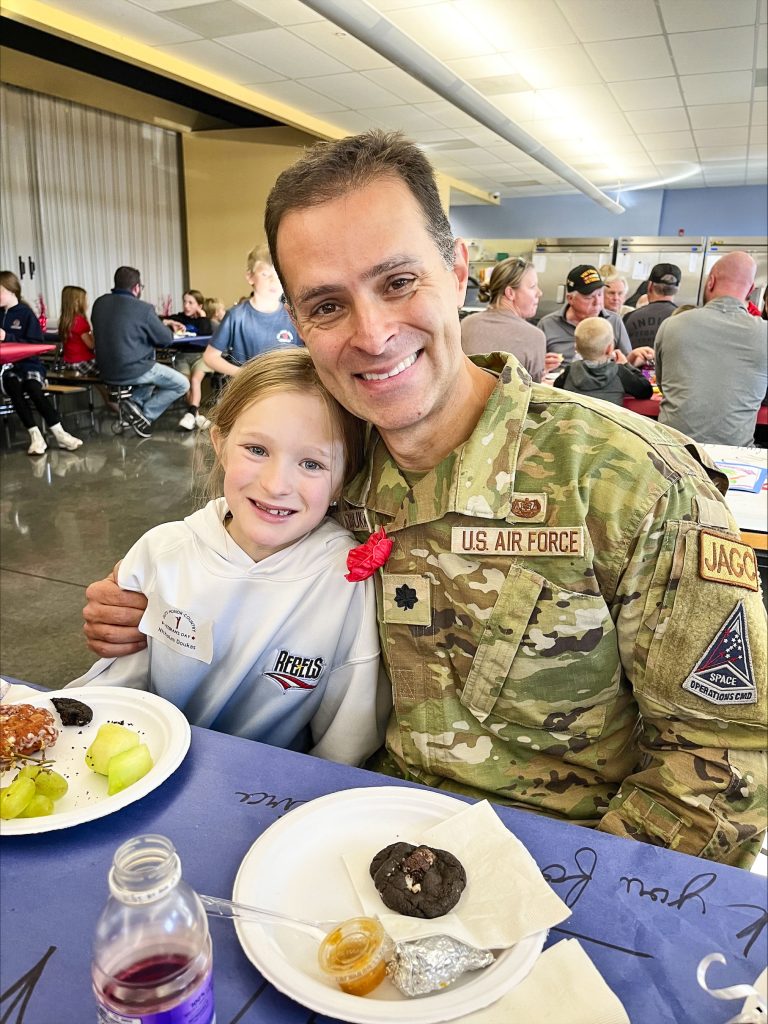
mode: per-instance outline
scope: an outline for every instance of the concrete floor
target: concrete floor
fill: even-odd
[[[183,408],[167,411],[146,440],[129,433],[114,437],[109,413],[101,412],[93,435],[85,417],[78,426],[68,419],[65,426],[85,442],[75,453],[51,447],[44,456],[27,456],[25,443],[0,453],[0,674],[56,688],[83,673],[96,659],[86,646],[81,629],[85,586],[107,574],[114,564],[145,531],[162,522],[182,518],[198,506],[192,494],[193,464],[200,465],[208,432],[182,432],[177,426]],[[15,435],[23,443],[26,432]]]

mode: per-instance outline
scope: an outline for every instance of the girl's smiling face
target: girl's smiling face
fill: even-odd
[[[211,438],[224,470],[224,495],[232,517],[229,526],[230,536],[255,562],[292,544],[313,530],[326,516],[329,505],[339,494],[344,474],[344,452],[341,437],[335,437],[328,409],[322,398],[311,392],[284,391],[267,395],[250,405],[237,419],[225,440],[214,427]]]

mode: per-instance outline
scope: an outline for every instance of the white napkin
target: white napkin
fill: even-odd
[[[515,988],[489,1007],[457,1019],[455,1024],[510,1024],[515,1021],[523,1022],[534,1021],[538,1024],[630,1024],[630,1020],[619,999],[608,986],[576,938],[559,942],[543,952],[526,978]]]
[[[379,917],[387,933],[396,941],[436,934],[447,934],[478,948],[496,949],[507,948],[529,935],[545,930],[569,917],[570,910],[548,885],[528,850],[504,825],[487,802],[483,801],[467,807],[452,817],[416,835],[397,837],[414,844],[422,843],[451,852],[465,866],[467,885],[455,909],[449,914],[430,920],[387,913],[370,875],[369,865],[379,848],[362,844],[360,848],[342,855],[353,885],[366,915]]]

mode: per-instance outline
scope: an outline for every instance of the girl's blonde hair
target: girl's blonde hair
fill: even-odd
[[[365,423],[350,413],[330,394],[321,381],[306,349],[292,348],[283,350],[275,349],[247,361],[237,374],[230,378],[213,409],[208,412],[211,423],[211,433],[215,430],[222,443],[225,443],[240,416],[256,402],[271,395],[287,392],[311,394],[320,398],[327,408],[333,438],[341,440],[344,454],[343,486],[357,474],[362,464],[364,448]],[[204,496],[209,499],[220,496],[223,492],[224,469],[214,452],[213,464],[206,482]]]
[[[217,297],[207,297],[204,299],[203,306],[207,317],[212,320],[217,319],[216,314],[217,309],[225,305]]]
[[[58,331],[59,339],[62,344],[67,341],[74,321],[77,315],[87,316],[87,292],[79,286],[64,286],[62,290],[58,323]]]
[[[488,283],[480,286],[478,296],[481,301],[490,301],[491,305],[497,305],[501,300],[507,287],[514,289],[520,287],[524,274],[533,264],[521,257],[511,257],[496,264],[493,269]]]

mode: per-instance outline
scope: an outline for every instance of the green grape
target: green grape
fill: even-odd
[[[39,774],[43,769],[39,764],[30,764],[23,767],[18,773],[17,777],[36,779]]]
[[[0,794],[0,819],[11,819],[17,817],[26,807],[35,795],[35,781],[25,777],[17,777]]]
[[[38,774],[35,780],[36,789],[37,793],[46,797],[53,801],[57,801],[68,792],[68,782],[63,776],[55,771],[49,769],[45,769]]]
[[[53,801],[48,797],[40,793],[36,793],[26,807],[17,817],[22,818],[28,818],[40,816],[47,816],[52,814],[54,809]]]

